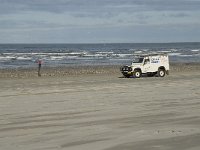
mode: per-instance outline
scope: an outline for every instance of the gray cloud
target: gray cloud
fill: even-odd
[[[23,37],[23,33],[27,33],[27,35],[35,35],[35,39],[42,40],[42,39],[50,40],[47,38],[56,35],[58,41],[65,38],[70,39],[69,35],[73,35],[75,41],[83,39],[89,40],[93,39],[98,41],[98,38],[103,40],[104,35],[113,41],[117,38],[118,42],[121,39],[130,39],[137,35],[141,40],[147,36],[151,37],[151,33],[155,31],[160,37],[162,34],[169,35],[164,33],[170,31],[173,27],[173,32],[175,27],[176,31],[181,26],[188,26],[184,29],[194,28],[193,26],[195,23],[195,30],[198,29],[200,22],[200,0],[0,0],[0,35],[6,35],[8,41],[15,37],[9,33],[13,31],[13,35],[19,35],[19,40],[29,40],[25,37]],[[156,30],[159,28],[165,28],[162,30]],[[89,32],[93,34],[85,36]],[[45,33],[46,37],[43,37],[43,33]],[[60,40],[59,35],[62,35]],[[183,33],[187,31],[182,30]],[[130,36],[126,38],[127,34]],[[179,34],[181,33],[177,32],[175,33]],[[124,35],[121,38],[120,35]],[[188,29],[187,33],[189,33]]]
[[[23,30],[30,29],[28,30],[33,29],[37,29],[52,28],[56,28],[60,27],[58,28],[65,27],[59,24],[46,22],[47,21],[42,21],[26,20],[21,20],[17,21],[11,20],[1,20],[0,23],[0,28],[4,30],[17,29]]]
[[[185,17],[189,17],[191,15],[184,13],[178,13],[169,15],[171,17],[176,17],[180,18]]]
[[[68,13],[71,17],[76,18],[86,18],[97,19],[95,18],[104,19],[108,19],[116,17],[120,17],[117,19],[122,20],[128,18],[129,15],[135,14],[137,19],[143,22],[144,21],[151,17],[151,16],[143,13],[150,11],[158,12],[163,11],[177,11],[177,14],[171,14],[171,17],[184,17],[188,15],[178,11],[199,11],[200,5],[200,0],[195,0],[197,1],[191,0],[116,0],[118,1],[112,0],[0,0],[0,15],[17,14],[24,14],[32,12],[33,13],[44,12],[42,13],[61,14]],[[123,15],[126,13],[127,17]],[[126,18],[119,18],[124,17]]]
[[[0,13],[12,13],[26,11],[44,11],[57,13],[68,12],[70,11],[75,12],[95,12],[99,13],[101,11],[128,11],[132,12],[137,11],[147,11],[152,10],[162,11],[171,10],[176,11],[185,10],[183,11],[191,10],[189,11],[199,10],[200,6],[200,2],[199,0],[193,1],[195,0],[116,0],[118,1],[110,0],[0,0]]]

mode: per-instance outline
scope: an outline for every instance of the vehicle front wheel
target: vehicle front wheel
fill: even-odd
[[[141,76],[141,71],[140,70],[136,70],[134,74],[136,78],[140,78]]]
[[[160,77],[164,77],[165,75],[165,70],[163,69],[159,69],[158,72],[158,76]]]

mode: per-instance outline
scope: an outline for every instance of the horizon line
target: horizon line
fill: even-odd
[[[8,44],[170,44],[183,43],[200,43],[200,41],[198,42],[197,41],[193,42],[189,41],[190,42],[110,42],[106,43],[105,41],[105,43],[101,42],[98,43],[94,42],[90,43],[84,42],[80,43],[82,42],[78,43],[80,42],[74,43],[47,43],[49,42],[45,43],[0,43],[1,45]]]

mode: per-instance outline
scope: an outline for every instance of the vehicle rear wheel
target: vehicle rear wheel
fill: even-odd
[[[165,70],[163,69],[159,69],[158,72],[158,76],[160,77],[164,77],[165,75]]]
[[[136,78],[140,78],[141,76],[141,71],[140,70],[136,70],[134,74]]]

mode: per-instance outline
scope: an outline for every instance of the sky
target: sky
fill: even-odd
[[[191,42],[200,42],[200,0],[0,0],[0,43],[146,43]]]

